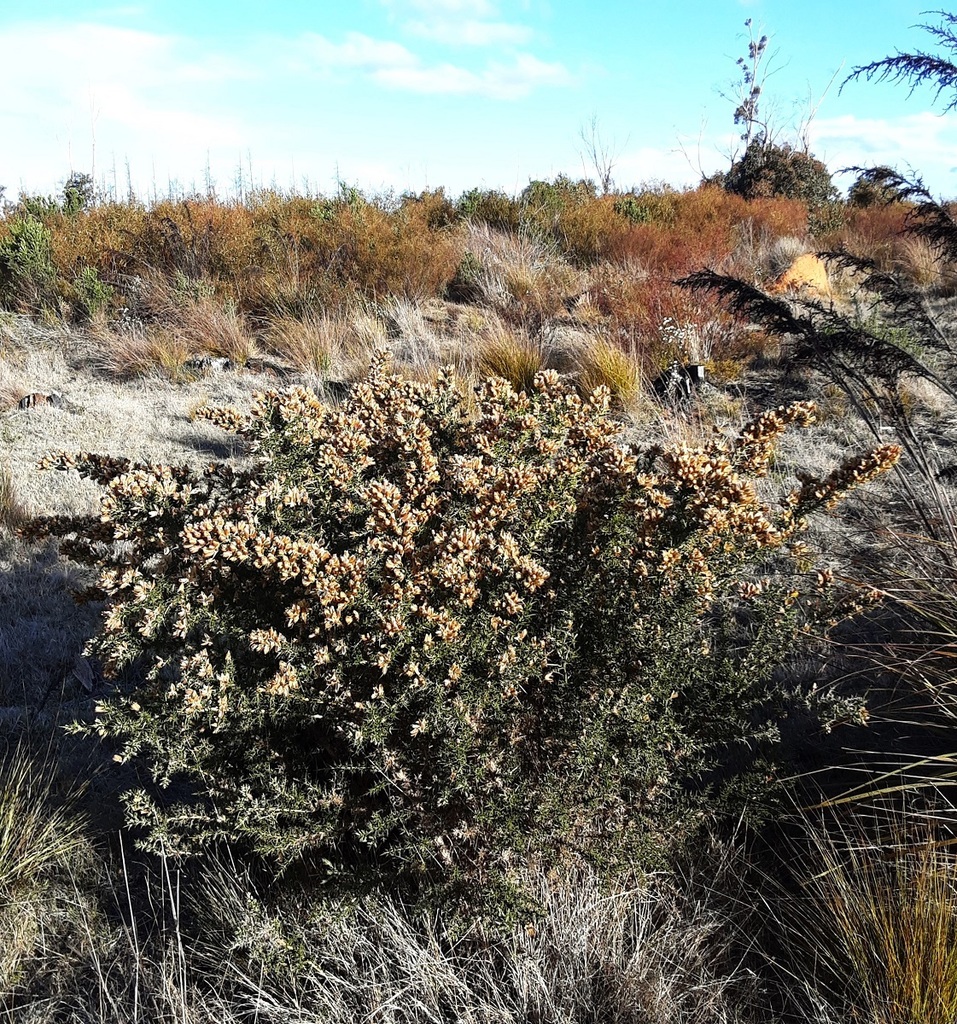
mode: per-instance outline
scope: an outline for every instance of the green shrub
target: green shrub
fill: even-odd
[[[95,188],[92,176],[83,172],[72,172],[63,186],[63,194],[62,209],[68,215],[74,215],[92,206],[95,200]]]
[[[48,196],[22,194],[19,198],[16,208],[17,214],[22,217],[31,217],[43,221],[62,212],[60,203],[54,197]]]
[[[594,200],[598,194],[594,182],[583,180],[576,181],[560,173],[553,181],[533,180],[523,189],[518,200],[522,215],[522,222],[547,232],[557,228],[563,213]]]
[[[520,219],[520,208],[518,203],[504,192],[474,188],[462,194],[456,206],[459,216],[476,222],[484,223],[497,230],[504,231],[518,231]]]
[[[837,200],[838,193],[824,164],[809,153],[786,144],[778,145],[769,143],[761,136],[752,141],[743,155],[718,182],[728,191],[748,199],[779,197],[801,200],[813,209]]]
[[[52,238],[50,230],[36,216],[26,215],[13,220],[5,237],[0,238],[0,297],[5,303],[32,308],[49,305],[53,301],[56,273],[52,260]]]
[[[259,461],[248,471],[214,464],[205,473],[91,455],[49,456],[45,465],[74,469],[108,487],[98,517],[50,521],[71,554],[101,565],[100,594],[109,600],[103,630],[91,647],[121,684],[99,707],[94,732],[120,740],[122,759],[145,757],[159,785],[190,781],[197,797],[163,808],[143,791],[129,797],[129,816],[167,849],[189,850],[220,839],[239,841],[284,865],[305,857],[342,888],[390,884],[432,899],[461,898],[476,911],[519,905],[511,884],[530,861],[546,867],[584,856],[610,869],[650,863],[671,841],[689,835],[723,793],[735,814],[760,807],[771,789],[779,722],[799,706],[805,722],[848,714],[848,705],[826,691],[783,690],[771,673],[796,644],[801,624],[825,600],[773,571],[803,527],[805,514],[894,461],[888,446],[820,482],[807,481],[776,510],[759,500],[750,478],[766,473],[774,442],[788,424],[812,420],[808,403],[762,414],[735,440],[644,451],[624,445],[607,413],[607,388],[584,402],[552,372],[541,373],[528,395],[492,378],[467,395],[448,370],[432,385],[391,377],[380,360],[340,410],[326,407],[307,389],[265,393],[248,420],[227,409],[204,415],[253,442]]]
[[[114,296],[114,289],[101,280],[96,269],[92,267],[87,266],[82,268],[80,272],[74,281],[74,288],[78,302],[86,319],[93,320],[107,311]]]
[[[667,191],[655,192],[647,191],[637,194],[629,194],[621,196],[614,201],[614,210],[633,224],[661,224],[672,227],[676,219],[676,203],[675,194]]]

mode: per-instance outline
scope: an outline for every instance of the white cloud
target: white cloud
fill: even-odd
[[[529,94],[534,88],[542,86],[563,86],[571,83],[573,77],[562,64],[544,62],[528,54],[519,54],[509,63],[494,63],[477,72],[451,64],[423,66],[383,68],[374,72],[373,77],[378,83],[394,88],[420,93],[462,95],[482,95],[498,99],[515,99]]]
[[[482,46],[519,45],[529,42],[534,34],[528,26],[513,23],[468,19],[464,21],[455,21],[448,19],[439,19],[430,22],[422,21],[411,21],[404,26],[411,34],[448,45]]]
[[[487,0],[380,0],[383,4],[397,14],[404,30],[412,35],[445,45],[487,47],[503,46],[507,47],[527,44],[536,35],[531,27],[498,17],[498,5]]]
[[[496,6],[489,0],[384,0],[388,7],[405,7],[431,14],[445,14],[468,15],[476,17],[484,17],[493,16],[496,12]]]
[[[0,137],[17,140],[16,146],[5,146],[0,154],[0,181],[11,195],[20,183],[29,190],[50,190],[73,168],[100,172],[116,151],[144,168],[156,157],[164,174],[167,161],[173,163],[180,154],[189,153],[194,170],[208,151],[223,148],[240,153],[244,138],[240,113],[217,109],[210,98],[219,87],[252,77],[248,65],[228,54],[199,52],[190,42],[176,37],[93,23],[24,23],[0,29],[0,51],[5,55],[0,70],[0,93],[5,97],[0,111]],[[37,75],[36,54],[43,53],[43,74]]]
[[[358,33],[350,33],[339,44],[317,34],[306,34],[293,49],[292,67],[317,73],[338,70],[352,70],[368,75],[371,80],[385,88],[424,94],[443,95],[480,95],[500,99],[513,99],[528,95],[534,88],[563,86],[571,83],[572,75],[563,64],[545,62],[529,53],[517,53],[502,61],[492,61],[476,69],[449,62],[429,64],[403,45],[392,41],[375,39]]]
[[[849,114],[817,120],[811,124],[812,150],[833,171],[850,166],[890,165],[906,173],[915,170],[932,190],[950,196],[957,195],[957,124],[953,118],[942,117],[928,111],[890,118],[864,118]]]
[[[308,33],[302,37],[297,48],[304,55],[317,61],[321,68],[336,67],[346,67],[367,70],[413,67],[417,65],[419,59],[404,46],[396,42],[374,39],[359,33],[347,33],[343,43],[334,43],[319,34]]]
[[[0,148],[0,182],[11,196],[19,189],[53,193],[71,170],[92,171],[112,184],[114,163],[120,191],[125,191],[124,162],[130,162],[135,190],[150,193],[150,184],[203,179],[206,164],[218,182],[234,181],[240,161],[247,182],[251,158],[256,181],[273,166],[289,167],[288,180],[303,174],[333,174],[338,161],[360,160],[359,175],[386,175],[387,168],[367,165],[377,147],[368,145],[370,126],[339,116],[364,86],[380,89],[373,108],[400,122],[412,106],[405,94],[488,97],[509,101],[538,89],[567,86],[574,80],[566,67],[522,52],[463,61],[429,61],[402,43],[354,32],[336,38],[314,35],[236,38],[229,44],[90,22],[43,21],[5,25],[0,17],[0,137],[11,143]],[[388,154],[399,169],[431,158],[424,135],[421,144],[407,153],[398,146]],[[484,14],[488,6],[462,0],[445,0],[444,9],[459,5]],[[408,173],[392,170],[388,177],[404,187]],[[37,54],[43,54],[43,74],[37,74]],[[322,141],[315,147],[307,140],[311,132]],[[473,173],[471,162],[457,174]]]

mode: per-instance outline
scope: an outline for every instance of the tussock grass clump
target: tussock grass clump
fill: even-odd
[[[735,440],[642,450],[620,444],[603,388],[584,402],[552,372],[538,375],[529,393],[494,378],[476,388],[473,418],[463,388],[448,371],[431,384],[402,380],[377,363],[340,410],[328,409],[308,390],[264,393],[249,420],[225,409],[207,415],[256,445],[259,465],[242,473],[220,463],[203,472],[89,455],[51,457],[46,464],[79,471],[107,487],[99,517],[49,522],[70,554],[101,566],[98,595],[109,601],[102,634],[91,645],[109,672],[130,682],[100,705],[95,732],[119,739],[123,758],[144,757],[161,786],[185,776],[196,783],[197,799],[162,808],[142,791],[128,797],[130,820],[147,828],[152,842],[187,851],[221,839],[243,843],[280,864],[311,863],[329,885],[354,890],[383,884],[494,915],[528,905],[521,891],[521,866],[591,859],[610,870],[653,861],[669,843],[691,834],[718,798],[741,813],[761,808],[778,755],[777,724],[799,705],[809,723],[843,719],[855,709],[826,689],[781,692],[772,671],[797,645],[802,624],[833,611],[817,582],[775,572],[811,512],[892,464],[898,452],[889,445],[848,463],[824,481],[806,479],[778,509],[760,501],[751,478],[766,473],[775,441],[790,424],[811,422],[813,409],[802,403],[758,416]]]
[[[686,900],[666,880],[653,878],[611,890],[589,871],[556,877],[534,870],[527,880],[541,907],[541,916],[492,939],[474,920],[463,935],[438,916],[416,914],[394,897],[376,896],[336,907],[319,917],[302,904],[269,905],[231,862],[204,871],[202,887],[192,892],[203,937],[194,954],[195,965],[209,964],[205,974],[232,976],[230,1003],[237,1010],[246,1007],[265,1020],[320,1020],[333,1024],[372,1019],[388,1024],[415,1024],[444,1019],[507,1024],[531,1021],[617,1021],[621,1024],[709,1024],[742,1019],[737,1011],[755,986],[728,954],[728,936],[719,918],[699,901]]]
[[[198,348],[182,333],[165,327],[157,326],[132,325],[115,329],[98,329],[94,335],[98,350],[96,358],[101,369],[111,376],[122,379],[160,374],[175,379],[183,374],[185,365],[189,360],[200,356],[204,350]]]
[[[583,277],[564,258],[555,242],[536,233],[525,225],[512,235],[492,229],[487,224],[469,223],[466,227],[466,253],[452,285],[453,293],[489,306],[514,323],[537,331],[547,319],[565,314],[566,299],[581,292]]]
[[[546,356],[542,345],[527,336],[509,329],[503,325],[496,325],[479,343],[477,366],[480,376],[500,378],[507,381],[517,391],[531,392],[537,374],[546,369]]]
[[[577,376],[583,393],[590,394],[600,387],[606,387],[613,401],[619,408],[631,409],[645,390],[643,376],[640,365],[632,356],[602,337],[595,337],[590,344],[582,347],[578,354]]]
[[[70,913],[68,893],[72,888],[69,880],[92,862],[92,851],[83,821],[72,805],[76,798],[55,794],[50,762],[30,750],[26,744],[19,744],[0,765],[0,932],[5,937],[0,953],[0,1000],[45,960],[44,946],[55,941]]]
[[[24,747],[18,747],[0,767],[0,891],[8,898],[20,888],[34,885],[47,871],[68,869],[79,854],[86,850],[86,842],[82,821],[69,807],[53,798],[51,778],[44,775],[44,762],[35,763],[30,751]]]
[[[28,518],[28,514],[18,499],[9,467],[0,463],[0,529],[14,530],[23,524]]]
[[[322,379],[350,379],[355,373],[357,367],[368,364],[372,351],[380,347],[386,338],[382,322],[356,305],[337,312],[322,312],[310,311],[301,316],[281,315],[271,320],[265,332],[265,345],[272,351],[289,360],[297,369]]]
[[[835,1019],[845,1013],[882,1024],[944,1024],[957,1016],[957,868],[951,842],[897,816],[897,830],[876,836],[860,824],[808,825],[810,844],[805,862],[792,868],[800,877],[801,888],[796,907],[788,907],[783,919],[785,936],[803,967],[814,962],[813,983],[819,1001],[823,995]]]

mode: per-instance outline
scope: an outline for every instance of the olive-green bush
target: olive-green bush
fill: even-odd
[[[584,402],[551,371],[540,374],[528,395],[497,378],[467,389],[447,370],[431,385],[399,379],[380,360],[341,409],[326,407],[307,389],[265,393],[246,420],[230,410],[207,410],[208,418],[251,442],[259,460],[248,470],[215,463],[205,473],[90,455],[50,455],[45,465],[77,470],[107,487],[99,516],[49,522],[70,553],[98,564],[106,621],[92,648],[118,682],[116,692],[101,703],[93,730],[120,741],[122,759],[145,758],[159,784],[190,781],[196,797],[162,804],[141,791],[129,797],[130,818],[171,851],[220,840],[240,842],[283,865],[308,861],[328,882],[354,891],[368,885],[397,885],[422,898],[458,900],[475,912],[521,906],[515,881],[530,862],[548,866],[583,857],[611,868],[645,863],[695,828],[724,792],[736,813],[760,805],[773,777],[778,723],[795,709],[823,724],[856,710],[823,688],[782,689],[772,671],[795,646],[803,623],[832,603],[823,578],[774,571],[790,564],[806,514],[889,465],[897,455],[890,446],[858,459],[824,481],[806,480],[777,508],[758,500],[753,479],[766,473],[775,440],[787,426],[814,417],[807,402],[763,414],[734,439],[643,450],[624,444],[608,414],[606,389]]]
[[[26,215],[12,220],[5,235],[0,240],[0,304],[16,309],[25,308],[49,308],[55,299],[56,271],[52,261],[50,230],[36,216]]]

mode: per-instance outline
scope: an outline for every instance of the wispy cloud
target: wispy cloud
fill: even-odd
[[[394,41],[374,39],[358,33],[350,33],[339,43],[317,34],[307,34],[298,41],[293,59],[299,66],[320,74],[338,71],[353,71],[366,76],[381,87],[424,94],[478,95],[505,100],[521,98],[537,88],[565,86],[574,81],[571,72],[561,63],[544,61],[529,53],[514,52],[475,68],[451,62],[428,63],[407,47]]]
[[[414,36],[449,46],[486,47],[511,47],[525,45],[534,38],[535,32],[530,26],[501,18],[498,5],[490,0],[382,0],[383,4],[397,16],[404,31]]]
[[[354,68],[373,72],[384,69],[396,69],[417,67],[419,63],[418,57],[401,44],[391,41],[374,39],[360,33],[352,32],[347,34],[342,42],[337,43],[315,33],[309,33],[301,37],[296,48],[300,53],[314,61],[314,69],[324,70],[331,68]]]
[[[0,112],[0,137],[18,141],[0,155],[0,183],[14,189],[18,180],[32,188],[76,166],[91,171],[115,149],[145,163],[141,154],[158,155],[191,153],[193,161],[219,146],[237,154],[243,145],[242,113],[217,106],[211,98],[220,88],[250,79],[250,65],[229,54],[208,51],[178,37],[89,22],[73,23],[51,21],[19,24],[0,30],[0,51],[5,55],[0,75],[4,99]],[[36,54],[44,53],[43,76],[36,76]]]
[[[534,33],[530,27],[515,23],[470,19],[462,21],[440,18],[429,21],[415,20],[405,23],[406,30],[414,35],[447,45],[480,46],[507,46],[522,45],[533,39]]]
[[[410,40],[359,32],[233,37],[228,46],[217,39],[138,30],[117,19],[111,22],[44,20],[4,25],[0,17],[0,95],[0,137],[17,143],[0,148],[0,183],[13,195],[17,189],[52,191],[72,169],[91,170],[98,176],[128,158],[138,190],[157,179],[194,180],[207,164],[218,181],[230,180],[242,160],[245,175],[253,154],[274,167],[314,174],[359,161],[364,172],[377,147],[368,140],[378,130],[337,115],[349,106],[346,96],[368,98],[375,89],[374,117],[407,118],[417,96],[484,97],[502,101],[520,99],[535,91],[569,86],[575,79],[566,66],[518,49],[470,50],[467,59],[450,59]],[[405,187],[412,174],[423,174],[443,149],[436,138],[434,147],[405,152],[399,145],[390,154],[390,183]],[[320,123],[339,126],[313,140],[303,132],[303,117],[324,106],[334,111]],[[440,0],[442,11],[460,10],[478,22],[492,7],[483,0]],[[43,76],[36,74],[36,54],[44,54]],[[455,172],[467,176],[472,164]],[[288,110],[282,97],[295,98]]]
[[[835,171],[848,166],[868,166],[886,164],[907,172],[912,168],[918,168],[931,188],[952,195],[957,189],[957,126],[952,119],[941,117],[929,111],[889,118],[865,118],[851,114],[819,119],[812,124],[812,149]]]
[[[544,62],[528,54],[519,54],[509,63],[492,63],[478,72],[450,64],[427,66],[384,68],[376,71],[372,77],[379,83],[390,87],[422,93],[458,95],[481,95],[502,100],[515,99],[528,95],[533,89],[544,86],[567,86],[573,78],[563,65]]]
[[[383,0],[386,6],[394,8],[422,11],[431,14],[436,13],[445,14],[468,15],[475,17],[482,17],[493,16],[496,12],[496,5],[490,0]]]

